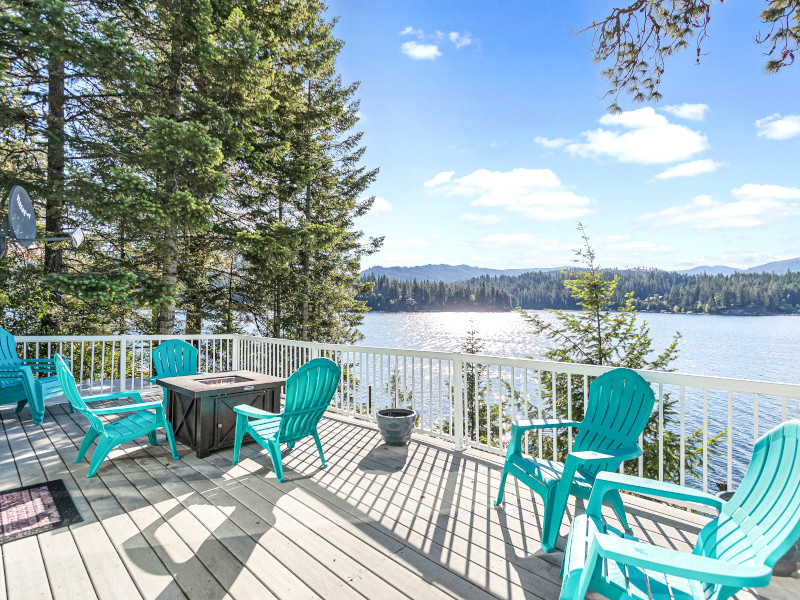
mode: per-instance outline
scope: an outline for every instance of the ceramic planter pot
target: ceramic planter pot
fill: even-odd
[[[414,427],[417,416],[416,412],[410,409],[392,408],[380,410],[376,413],[377,422],[382,438],[387,445],[399,446],[403,446],[409,443],[412,431]]]

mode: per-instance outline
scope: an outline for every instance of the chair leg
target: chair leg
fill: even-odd
[[[311,433],[314,439],[321,459],[323,467],[327,466],[321,443],[318,432],[315,430]]]
[[[87,474],[87,477],[91,477],[96,474],[97,471],[111,450],[117,444],[105,437],[103,437],[96,447],[90,464],[90,468]]]
[[[155,430],[150,432],[147,435],[149,442],[151,446],[157,446],[158,444],[157,438],[156,435]]]
[[[278,481],[282,483],[284,480],[283,474],[282,459],[279,442],[271,441],[267,443],[267,448],[271,457]]]
[[[164,427],[166,434],[167,439],[172,456],[175,460],[179,460],[179,456],[177,452],[173,429],[171,424],[169,421],[165,421]]]
[[[498,495],[494,503],[495,507],[501,504],[503,500],[504,494],[504,490],[507,476],[508,472],[505,466],[504,466],[501,477],[499,486]]]
[[[627,519],[623,502],[620,494],[618,490],[611,490],[606,493],[605,498],[613,509],[622,525],[625,532],[630,532],[630,528]]]
[[[293,442],[288,442],[287,445],[288,449],[293,449],[295,445],[295,441],[291,441]]]
[[[549,553],[554,551],[561,523],[566,506],[566,498],[561,501],[559,492],[559,484],[549,487],[545,501],[545,509],[543,519],[544,525],[542,533],[542,547],[544,551]]]
[[[79,463],[84,459],[85,455],[92,443],[96,440],[99,435],[99,433],[93,429],[89,429],[80,447],[75,463]]]
[[[239,462],[240,453],[243,437],[244,436],[247,422],[247,417],[237,413],[237,418],[234,443],[232,464],[235,465]]]
[[[21,411],[27,403],[29,401],[26,399],[19,401],[16,408],[15,413],[20,413]]]

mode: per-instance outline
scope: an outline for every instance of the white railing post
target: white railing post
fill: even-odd
[[[464,404],[463,383],[464,371],[463,356],[460,354],[453,354],[454,405],[453,428],[455,451],[462,451],[466,449],[464,442]]]
[[[241,346],[242,342],[240,334],[232,334],[232,370],[236,371],[241,370]]]
[[[119,391],[122,392],[126,391],[127,354],[126,352],[127,344],[127,336],[123,334],[120,338],[120,351],[119,374],[120,378]],[[112,378],[113,380],[113,373]]]
[[[318,344],[316,343],[315,343],[311,346],[310,351],[310,359],[312,360],[320,357],[320,349]]]

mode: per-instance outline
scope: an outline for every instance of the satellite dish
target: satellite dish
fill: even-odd
[[[28,193],[20,186],[16,185],[10,190],[8,209],[8,222],[0,226],[0,260],[6,255],[6,238],[27,248],[34,246],[36,241],[49,242],[70,240],[75,249],[81,245],[85,237],[84,233],[79,226],[66,237],[36,238],[36,218],[34,208]]]
[[[36,237],[36,219],[33,205],[29,196],[25,189],[16,184],[11,190],[9,197],[8,218],[11,237],[24,247],[29,247],[34,244]]]

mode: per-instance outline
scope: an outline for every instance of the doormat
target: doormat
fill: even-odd
[[[0,493],[0,544],[63,527],[82,521],[73,501],[62,480],[60,479],[18,488]]]

